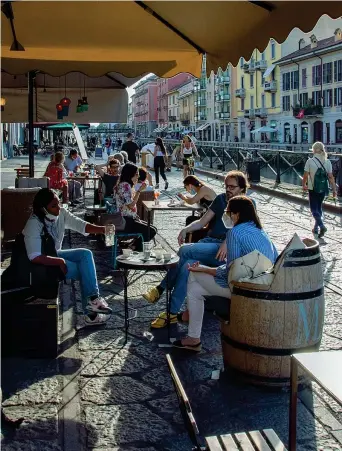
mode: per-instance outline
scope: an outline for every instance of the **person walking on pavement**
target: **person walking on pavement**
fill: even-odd
[[[155,188],[159,188],[159,172],[165,183],[165,191],[168,187],[168,182],[165,173],[165,169],[166,163],[165,161],[167,157],[166,150],[163,141],[160,137],[157,137],[155,142],[154,155],[154,166],[156,182]]]
[[[127,141],[122,145],[122,149],[121,150],[126,152],[128,155],[128,160],[133,163],[135,164],[137,161],[137,155],[139,158],[139,147],[137,143],[133,141],[133,134],[128,132],[127,137]]]
[[[303,189],[304,191],[308,190],[310,208],[312,215],[315,220],[314,228],[312,230],[313,234],[319,238],[323,237],[327,230],[323,222],[322,215],[323,217],[322,206],[324,199],[329,193],[329,181],[332,188],[333,197],[335,198],[337,194],[336,186],[332,171],[332,165],[326,154],[325,148],[323,143],[318,141],[314,143],[312,147],[313,157],[308,159],[305,165],[302,183]]]

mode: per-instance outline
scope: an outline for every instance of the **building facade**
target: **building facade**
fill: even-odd
[[[133,126],[137,136],[150,136],[156,127],[157,123],[157,76],[152,76],[140,82],[135,88],[135,92],[132,98],[132,106]]]
[[[342,143],[342,32],[339,27],[331,37],[319,41],[313,33],[307,43],[303,38],[299,41],[297,50],[280,59],[277,63],[280,69],[281,91],[281,114],[279,120],[279,141],[282,142],[303,144],[321,141],[327,144]]]
[[[194,89],[195,79],[192,79],[191,81],[178,88],[179,119],[180,118],[181,129],[183,133],[194,132],[196,127],[195,118],[195,108],[194,104],[195,100]]]

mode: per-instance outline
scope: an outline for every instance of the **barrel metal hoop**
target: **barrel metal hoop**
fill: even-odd
[[[310,257],[321,253],[320,252],[319,246],[315,246],[311,248],[299,249],[297,249],[291,250],[288,254],[289,257],[294,258],[299,258]]]
[[[289,356],[299,351],[302,352],[308,352],[317,350],[319,346],[319,343],[310,346],[297,348],[286,348],[282,349],[276,348],[269,348],[261,347],[239,342],[221,333],[221,340],[234,348],[249,352],[256,354],[271,356],[278,356],[280,357],[285,356]]]
[[[307,292],[291,293],[283,293],[269,292],[257,291],[239,288],[234,286],[233,291],[233,295],[241,296],[253,299],[273,300],[278,301],[300,301],[318,297],[324,294],[324,288],[322,287],[316,290],[311,291]]]
[[[283,267],[301,267],[314,265],[318,263],[320,263],[321,259],[320,256],[316,258],[309,260],[289,260],[284,262]]]

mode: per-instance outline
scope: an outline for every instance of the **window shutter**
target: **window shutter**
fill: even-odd
[[[313,66],[312,69],[312,85],[314,86],[316,83],[315,74],[315,70],[316,66]]]

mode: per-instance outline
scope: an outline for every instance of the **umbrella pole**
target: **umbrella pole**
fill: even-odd
[[[34,84],[35,72],[31,70],[28,74],[28,141],[29,163],[29,177],[34,177],[34,130],[33,126],[34,118]]]

